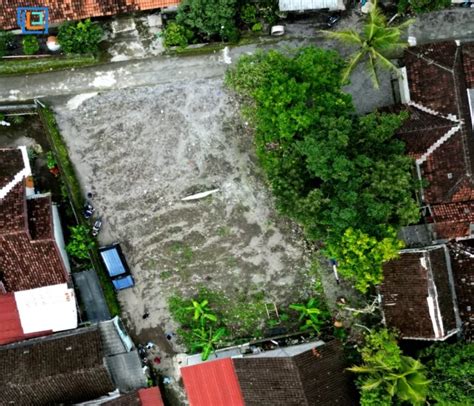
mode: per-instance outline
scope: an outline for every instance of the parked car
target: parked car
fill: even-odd
[[[113,285],[116,290],[120,290],[132,287],[134,286],[134,281],[119,244],[117,243],[109,246],[99,248],[99,252],[102,260]]]

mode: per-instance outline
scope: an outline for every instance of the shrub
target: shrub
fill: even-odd
[[[12,33],[7,31],[0,31],[0,57],[5,56],[8,49],[12,44],[13,40],[14,37]]]
[[[70,227],[71,234],[70,241],[66,247],[67,252],[72,256],[78,259],[89,259],[89,250],[95,248],[96,243],[91,234],[90,229],[83,225],[79,225],[74,227]]]
[[[255,5],[253,4],[247,4],[242,7],[240,15],[241,20],[248,26],[250,27],[257,23],[257,9]]]
[[[215,38],[226,40],[233,40],[238,39],[238,31],[236,28],[236,14],[237,4],[236,0],[183,0],[179,7],[176,19],[177,23],[189,29],[204,40],[211,40]]]
[[[28,35],[23,38],[22,43],[23,51],[25,55],[32,55],[36,53],[40,49],[38,41],[35,35]]]
[[[57,162],[52,151],[48,151],[46,155],[47,161],[47,165],[48,169],[52,169],[56,167],[57,166]]]
[[[192,32],[187,29],[183,26],[172,21],[166,28],[163,35],[164,39],[164,46],[167,48],[174,46],[177,46],[181,48],[185,48],[189,43],[192,38]]]
[[[68,22],[64,23],[59,27],[58,40],[64,52],[71,54],[78,54],[97,53],[99,49],[99,43],[103,34],[103,30],[98,24],[92,23],[90,19],[74,22]]]
[[[449,7],[451,4],[451,0],[400,0],[398,4],[398,10],[400,13],[404,13],[407,11],[412,11],[416,13],[420,13],[434,11],[443,9]]]
[[[257,32],[262,31],[263,27],[262,23],[258,22],[254,24],[251,29],[253,32]]]

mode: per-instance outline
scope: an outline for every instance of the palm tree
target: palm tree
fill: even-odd
[[[327,31],[322,32],[329,38],[336,39],[348,45],[355,45],[359,49],[353,53],[349,59],[347,67],[343,70],[342,82],[345,83],[357,65],[364,60],[366,61],[367,69],[375,88],[379,88],[379,81],[377,71],[378,66],[392,71],[399,74],[396,66],[389,59],[395,52],[407,47],[407,43],[401,40],[401,34],[414,20],[409,20],[397,26],[389,26],[385,17],[377,6],[377,0],[372,0],[373,5],[368,15],[367,21],[365,23],[362,32],[359,33],[352,29],[342,30],[337,32]]]
[[[216,320],[217,322],[217,317],[213,314],[210,311],[208,304],[208,300],[204,300],[200,302],[196,301],[197,300],[192,300],[192,306],[186,307],[186,310],[195,312],[194,313],[193,320],[199,320],[203,323],[207,320],[215,322]]]
[[[353,372],[367,375],[360,379],[362,392],[367,391],[381,390],[391,399],[396,395],[401,401],[405,401],[415,405],[420,405],[424,404],[428,391],[428,386],[430,382],[426,377],[424,366],[419,361],[407,356],[400,356],[400,363],[398,369],[385,363],[383,358],[379,357],[375,359],[371,362],[361,366],[356,366],[347,369]]]

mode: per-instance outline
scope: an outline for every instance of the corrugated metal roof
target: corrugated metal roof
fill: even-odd
[[[133,351],[106,357],[106,364],[114,382],[121,392],[125,392],[125,393],[145,387],[147,382],[143,371],[141,361],[136,350]]]
[[[181,371],[186,392],[191,406],[245,406],[244,402],[236,373],[234,369],[232,358],[205,362],[201,364],[188,367],[183,367]]]
[[[279,0],[279,7],[280,11],[293,11],[314,10],[323,9],[327,8],[331,10],[335,10],[344,9],[343,0]]]
[[[141,389],[138,392],[138,393],[141,403],[142,406],[164,406],[160,392],[159,388],[157,387],[149,387],[151,388]]]
[[[20,321],[20,317],[17,309],[15,299],[13,294],[8,294],[4,295],[0,295],[0,344],[5,344],[20,340],[23,338],[23,332]]]

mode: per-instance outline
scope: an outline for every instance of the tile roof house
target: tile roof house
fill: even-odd
[[[456,333],[461,329],[452,269],[452,264],[449,251],[446,244],[423,248],[402,250],[399,258],[385,263],[383,267],[384,280],[380,288],[382,307],[385,323],[390,327],[399,330],[401,338],[408,339],[444,340]]]
[[[191,406],[304,406],[319,405],[323,406],[354,405],[358,404],[356,395],[352,387],[350,378],[345,370],[346,364],[341,346],[336,340],[328,343],[319,342],[302,344],[295,346],[282,348],[249,356],[219,359],[181,368],[184,386]]]
[[[128,13],[169,7],[178,5],[181,0],[44,0],[40,2],[29,0],[2,0],[0,11],[0,29],[5,30],[18,28],[17,21],[17,7],[36,6],[48,7],[49,17],[49,24],[55,24],[70,20],[77,20],[94,17],[110,16],[123,13]]]
[[[36,405],[57,404],[83,401],[97,398],[114,390],[115,386],[104,363],[100,333],[97,327],[93,327],[42,338],[38,338],[0,347],[0,404]]]
[[[403,79],[400,83],[401,97],[410,112],[410,118],[399,131],[399,136],[405,142],[408,154],[415,159],[418,177],[425,182],[421,192],[422,204],[429,212],[428,221],[432,222],[436,239],[441,240],[467,237],[471,235],[471,224],[474,224],[474,181],[473,177],[474,151],[473,117],[474,113],[474,43],[461,44],[455,41],[434,43],[407,49],[404,58],[406,67],[401,70]]]
[[[34,195],[30,185],[31,173],[26,148],[21,147],[17,149],[0,149],[0,293],[13,292],[38,288],[51,285],[68,283],[70,279],[66,268],[65,257],[59,249],[59,238],[56,232],[53,209],[50,195]]]
[[[75,329],[78,324],[78,319],[74,289],[68,287],[67,284],[60,284],[45,287],[0,295],[0,345],[66,330]]]

